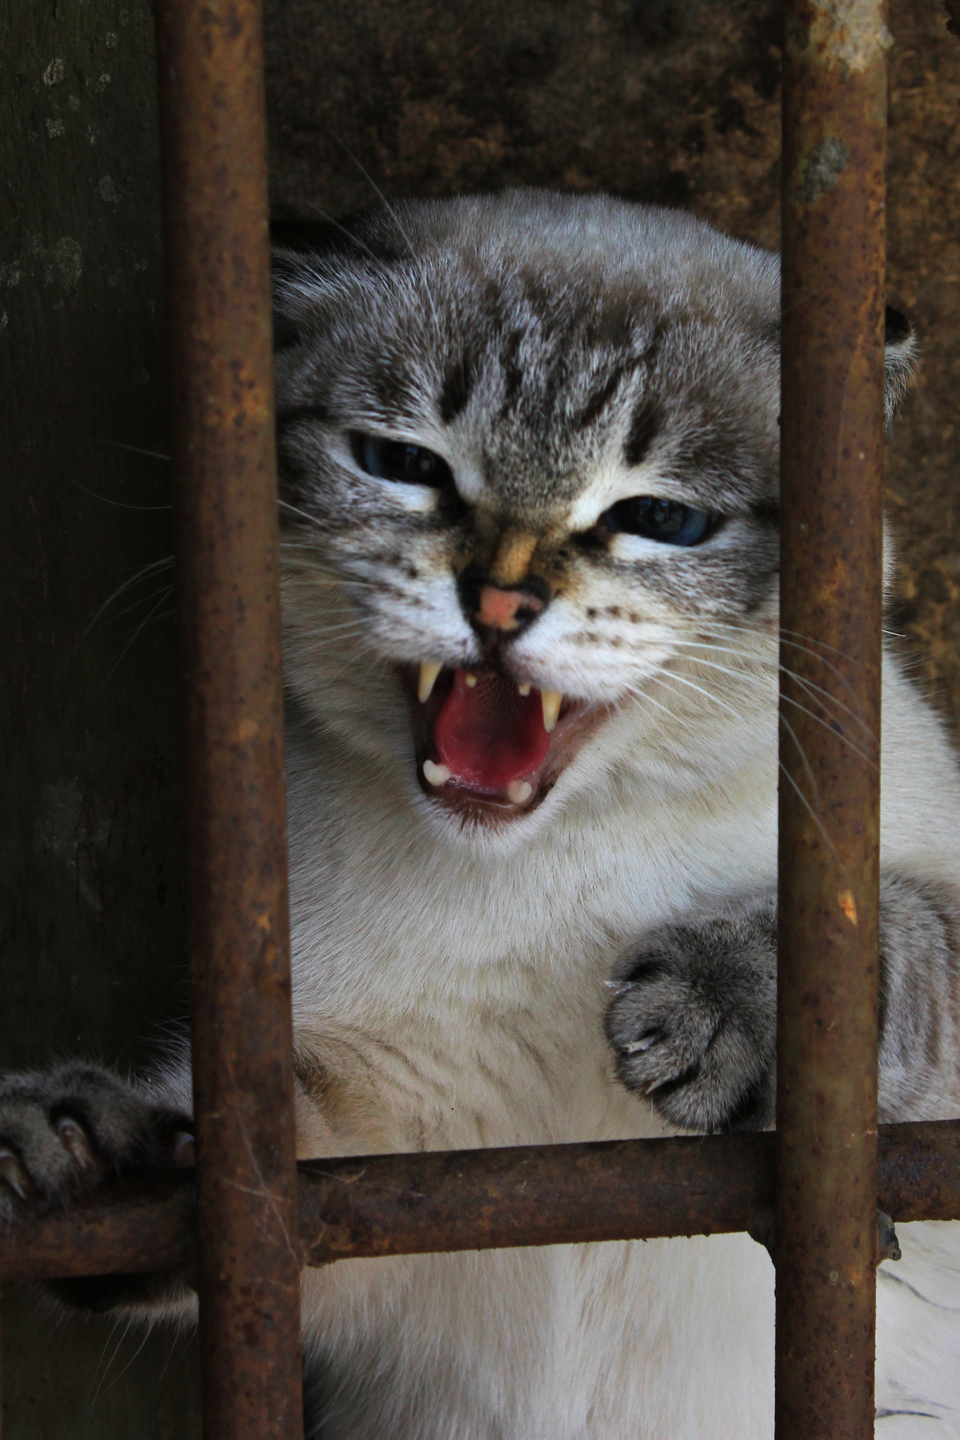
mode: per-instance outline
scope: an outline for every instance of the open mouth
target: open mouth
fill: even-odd
[[[401,667],[413,714],[415,759],[421,788],[434,801],[467,817],[496,824],[529,813],[545,798],[590,733],[610,714],[610,706],[585,703],[505,677],[493,669],[464,670],[425,662],[419,667]]]

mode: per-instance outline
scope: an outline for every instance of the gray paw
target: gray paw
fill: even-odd
[[[143,1092],[106,1071],[91,1065],[72,1063],[44,1072],[7,1075],[0,1080],[0,1217],[13,1220],[21,1204],[63,1203],[100,1183],[105,1178],[131,1168],[192,1164],[192,1123],[186,1115],[159,1105]]]
[[[15,1074],[0,1078],[0,1223],[15,1226],[20,1213],[69,1203],[107,1178],[137,1168],[162,1168],[193,1163],[192,1122],[188,1116],[158,1103],[141,1091],[99,1067],[72,1062],[47,1072]],[[53,1289],[64,1300],[97,1310],[126,1302],[167,1297],[171,1285],[167,1277],[135,1276],[127,1277],[93,1277],[56,1282]]]
[[[770,899],[744,905],[734,916],[656,931],[620,965],[605,1023],[606,1035],[614,1051],[618,1076],[627,1087],[648,1099],[672,1126],[699,1132],[763,1129],[773,1121],[775,1084],[776,981],[775,903]]]

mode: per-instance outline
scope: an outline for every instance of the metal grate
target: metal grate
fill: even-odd
[[[157,0],[180,541],[179,582],[185,650],[187,751],[190,761],[191,971],[199,1166],[196,1179],[170,1173],[105,1187],[71,1212],[35,1216],[13,1245],[0,1239],[0,1268],[6,1276],[31,1277],[167,1268],[197,1259],[206,1435],[217,1440],[292,1440],[300,1434],[298,1266],[354,1256],[745,1230],[777,1236],[777,1440],[860,1440],[873,1433],[873,1346],[877,1203],[897,1220],[960,1218],[960,1121],[881,1127],[876,1126],[876,1064],[884,250],[885,34],[881,0],[784,0],[782,663],[800,678],[785,681],[781,732],[779,1093],[777,1134],[323,1160],[295,1168],[285,848],[261,19],[257,0]],[[859,751],[791,704],[803,683],[817,685],[859,715]],[[806,654],[791,641],[799,634],[817,639]]]

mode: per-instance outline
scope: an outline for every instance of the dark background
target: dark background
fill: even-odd
[[[168,481],[165,454],[161,263],[151,17],[143,0],[32,0],[0,14],[0,196],[0,372],[2,376],[0,573],[3,577],[0,964],[0,1062],[17,1067],[78,1050],[125,1066],[143,1063],[183,1012],[182,900],[175,648],[170,606]],[[271,0],[267,26],[274,210],[279,214],[336,214],[385,195],[442,195],[523,182],[685,205],[735,234],[774,246],[778,243],[778,7],[774,0],[496,0],[350,0]],[[923,348],[922,370],[890,447],[888,502],[901,541],[902,573],[896,627],[908,638],[917,679],[954,727],[960,715],[960,515],[955,405],[960,366],[960,48],[935,0],[892,0],[890,295],[914,316]],[[6,1440],[187,1440],[199,1432],[193,1343],[165,1332],[124,1336],[107,1318],[50,1322],[29,1287],[9,1287],[3,1315]]]

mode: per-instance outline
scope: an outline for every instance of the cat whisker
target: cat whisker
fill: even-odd
[[[686,677],[681,676],[675,671],[665,669],[660,672],[660,678],[664,679],[668,678],[685,685],[713,703],[724,709],[737,720],[742,722],[744,718],[743,714],[735,709],[719,697]]]
[[[155,512],[160,511],[168,511],[173,508],[171,504],[157,505],[140,505],[127,502],[122,502],[100,494],[80,482],[70,475],[65,478],[78,489],[100,502],[119,508],[135,511]]]
[[[867,739],[874,740],[875,736],[870,728],[862,718],[830,692],[801,676],[788,667],[782,665],[778,667],[782,673],[793,680],[804,689],[812,702],[818,703],[817,699],[819,695],[819,703],[829,702],[845,714],[863,730]]]
[[[794,706],[828,729],[851,748],[861,758],[875,769],[875,762],[852,742],[848,736],[837,731],[828,721],[811,709],[792,697],[785,695],[781,690],[780,697],[786,703]],[[738,671],[698,655],[693,658],[693,662],[728,675],[738,680],[756,684],[761,683],[761,676],[752,676],[746,671]],[[861,719],[826,691],[821,691],[822,697],[835,704],[866,730],[865,726]],[[785,667],[777,666],[779,670],[794,679],[806,689],[821,689],[806,682]],[[873,738],[868,730],[868,738]]]
[[[142,605],[158,598],[165,598],[174,593],[174,587],[172,585],[164,587],[162,590],[157,590],[149,593],[123,609],[115,612],[114,617],[116,619],[131,613]]]
[[[342,644],[344,640],[349,639],[349,635],[330,635],[326,636],[316,636],[305,640],[298,636],[295,640],[288,640],[286,648],[288,653],[298,653],[305,654],[318,652],[336,643]],[[358,638],[362,632],[357,631]]]
[[[820,658],[818,651],[828,651],[845,660],[855,663],[846,652],[806,634],[778,626],[775,632],[781,639],[785,636],[804,642],[813,648],[808,652]],[[754,636],[762,632],[757,626],[733,621],[714,621],[702,620],[697,622],[698,628],[705,631],[711,628],[716,632],[725,633],[729,632],[750,634]]]
[[[782,762],[778,760],[778,767],[781,773],[790,785],[805,808],[816,826],[823,839],[835,857],[839,860],[840,857],[835,845],[825,828],[822,819],[814,810],[792,775]]]
[[[111,679],[124,658],[143,630],[151,620],[161,618],[157,613],[165,598],[174,591],[172,585],[166,592],[162,593],[156,603],[137,627],[121,651],[116,661],[105,678],[104,685]]]
[[[776,668],[806,690],[812,700],[819,696],[822,702],[828,702],[847,715],[863,729],[869,739],[873,739],[873,733],[859,714],[839,700],[833,693],[800,675],[789,667],[778,662]],[[773,663],[763,657],[755,657],[751,653],[714,645],[713,643],[701,642],[702,648],[741,656],[762,666]],[[673,645],[695,649],[700,648],[697,641],[672,641]],[[712,668],[721,669],[725,668],[701,659],[702,664],[711,664]],[[741,672],[727,670],[730,675],[747,675],[747,671]]]
[[[793,741],[810,784],[812,801],[816,806],[819,812],[822,808],[819,790],[816,778],[802,743],[793,728],[781,713],[780,723]],[[781,771],[788,773],[782,761],[778,761]]]
[[[284,564],[286,571],[291,571],[297,568],[312,570],[328,578],[331,584],[339,584],[378,589],[383,588],[377,582],[357,577],[349,576],[312,561],[300,559],[292,562],[284,560]]]
[[[319,218],[330,224],[370,257],[378,267],[382,266],[382,259],[375,254],[365,243],[333,217],[312,202],[308,202],[306,208],[313,212]],[[351,154],[350,159],[357,163]]]
[[[108,440],[99,439],[95,443],[113,448],[119,449],[144,456],[148,458],[154,458],[169,463],[171,457],[162,453],[125,443]]]
[[[823,665],[836,676],[855,701],[859,700],[856,688],[847,676],[815,649],[795,641],[786,640],[789,646],[809,655]],[[732,630],[756,634],[750,627],[734,625],[730,622],[722,622],[722,633]],[[811,641],[811,645],[818,645],[843,658],[849,658],[841,651],[805,636],[800,636],[800,639]],[[781,630],[780,636],[800,633]],[[707,626],[703,624],[704,633],[709,633]]]
[[[836,848],[823,825],[822,819],[816,812],[787,768],[778,760],[779,769],[788,781],[807,810],[830,849],[836,854]],[[733,708],[708,691],[672,671],[663,671],[664,675],[689,686],[705,697],[720,705],[736,718],[743,719]],[[797,745],[805,766],[809,773],[816,789],[808,759],[798,738],[787,722],[786,727]]]
[[[646,690],[633,687],[627,687],[626,696],[642,705],[651,704],[664,713],[672,720],[676,720],[675,712],[667,705],[663,701],[659,700]],[[622,708],[620,703],[617,708]]]
[[[353,616],[359,620],[361,618],[355,605],[345,605],[321,610],[320,615],[324,621],[328,616],[345,615],[349,615]]]
[[[320,529],[319,523],[316,517],[285,500],[279,498],[278,502],[279,508],[286,510],[302,519],[306,521],[309,526],[314,529]]]
[[[790,630],[780,627],[779,631],[780,637],[787,636],[805,642],[809,645],[818,647],[823,650],[827,650],[841,658],[854,664],[858,664],[848,653],[804,633]]]
[[[79,638],[78,645],[84,641],[112,603],[133,586],[148,576],[166,568],[172,567],[174,562],[174,556],[167,556],[160,560],[152,562],[141,569],[116,589],[98,608]]]
[[[358,632],[365,628],[366,623],[362,618],[358,617],[353,620],[331,625],[323,625],[314,631],[302,631],[298,632],[308,635],[320,635],[324,636],[348,630]]]
[[[395,224],[408,249],[410,261],[419,272],[419,277],[423,283],[421,292],[430,311],[433,324],[438,335],[443,333],[433,300],[432,289],[427,280],[422,258],[402,224],[398,212],[391,204],[384,193],[343,140],[331,128],[330,133],[362,175],[381,202]]]

